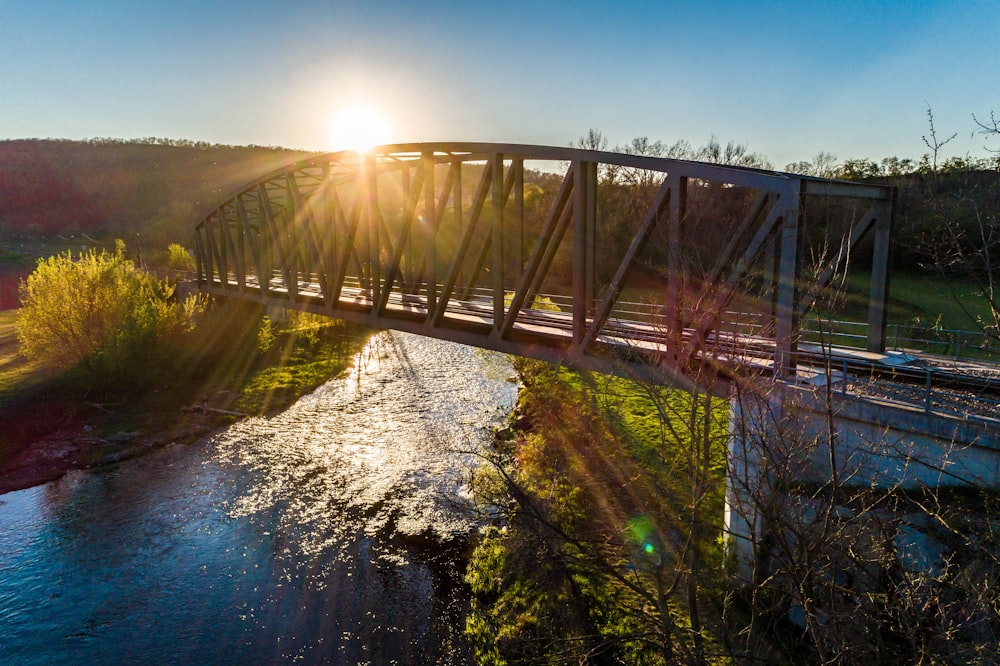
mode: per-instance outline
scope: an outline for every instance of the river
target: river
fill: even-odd
[[[381,333],[371,340],[348,377],[331,381],[273,418],[249,418],[196,445],[175,445],[102,470],[71,473],[56,482],[0,496],[0,662],[19,664],[144,663],[203,663],[465,664],[470,660],[462,635],[468,599],[461,582],[465,537],[476,525],[465,488],[466,475],[517,397],[507,363],[467,347],[396,333]]]

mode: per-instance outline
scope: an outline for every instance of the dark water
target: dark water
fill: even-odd
[[[373,340],[351,378],[330,382],[274,419],[247,419],[207,442],[172,447],[100,472],[76,472],[52,484],[0,496],[0,662],[17,664],[86,663],[217,663],[463,664],[469,660],[461,635],[467,603],[459,568],[463,537],[474,525],[463,482],[475,456],[514,400],[516,387],[503,379],[509,368],[469,348],[411,336],[382,334]]]

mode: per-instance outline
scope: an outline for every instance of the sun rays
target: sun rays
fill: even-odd
[[[359,152],[365,152],[374,147],[388,142],[390,134],[390,127],[385,118],[378,112],[369,107],[362,105],[354,105],[344,109],[334,116],[330,124],[330,139],[333,150],[355,150]]]

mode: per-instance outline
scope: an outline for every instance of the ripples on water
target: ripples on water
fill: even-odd
[[[14,663],[151,662],[249,663],[298,661],[304,663],[465,663],[468,658],[461,636],[467,602],[459,569],[465,535],[473,524],[463,481],[478,452],[515,399],[516,387],[501,378],[511,370],[495,358],[485,368],[482,354],[469,348],[402,334],[383,334],[374,337],[348,378],[330,382],[274,418],[251,418],[196,446],[171,448],[97,473],[73,473],[57,483],[0,496],[0,643]]]

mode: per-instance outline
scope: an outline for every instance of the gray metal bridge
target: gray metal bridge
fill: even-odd
[[[198,282],[201,291],[330,316],[383,329],[395,329],[582,368],[613,371],[625,365],[679,386],[724,390],[725,380],[748,369],[789,378],[799,363],[812,362],[825,350],[800,342],[800,323],[848,267],[868,285],[865,347],[848,353],[867,362],[885,351],[890,239],[895,194],[892,188],[707,163],[557,147],[477,143],[426,143],[383,146],[366,153],[340,152],[310,158],[261,177],[225,199],[195,226]]]

